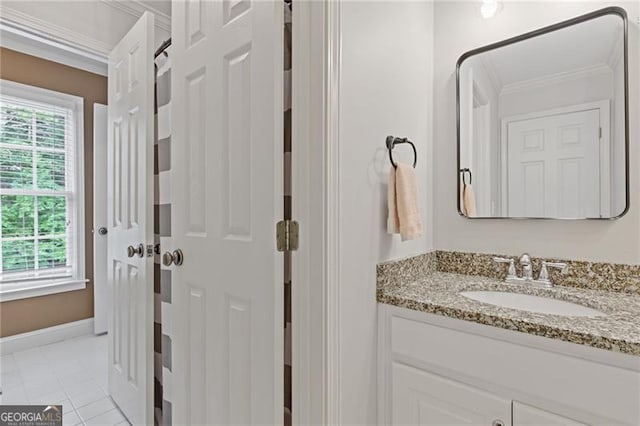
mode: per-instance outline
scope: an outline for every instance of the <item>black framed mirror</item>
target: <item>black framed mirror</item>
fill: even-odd
[[[467,52],[458,59],[456,74],[459,214],[469,218],[603,219],[614,219],[623,216],[629,208],[628,66],[627,15],[623,8],[609,7]]]

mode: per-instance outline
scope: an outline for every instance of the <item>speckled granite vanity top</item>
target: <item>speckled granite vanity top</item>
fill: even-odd
[[[536,288],[522,284],[506,284],[499,279],[434,271],[434,267],[423,269],[424,275],[400,274],[391,279],[378,278],[377,302],[474,322],[595,347],[640,356],[640,295],[618,292],[559,286],[549,289]],[[552,298],[574,303],[601,311],[607,315],[594,317],[574,317],[546,314],[506,308],[473,300],[461,295],[462,291],[491,291],[512,292]]]

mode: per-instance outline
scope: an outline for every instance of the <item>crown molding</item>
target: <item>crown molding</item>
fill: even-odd
[[[103,3],[115,9],[135,17],[138,18],[146,11],[152,12],[155,16],[155,26],[170,33],[171,31],[171,17],[165,13],[156,8],[143,3],[139,0],[99,0]]]
[[[17,10],[0,3],[0,23],[7,27],[17,28],[23,31],[34,35],[41,39],[67,46],[76,50],[81,51],[89,55],[106,58],[111,48],[108,44],[78,32],[51,23],[41,19]]]
[[[533,79],[518,82],[505,85],[499,95],[518,93],[524,91],[546,87],[550,85],[557,84],[580,78],[584,78],[611,73],[612,69],[606,64],[597,64],[582,68]]]
[[[4,23],[0,23],[0,38],[2,41],[0,45],[5,48],[65,65],[97,74],[107,76],[107,58],[101,55],[90,53],[76,48],[27,31]]]

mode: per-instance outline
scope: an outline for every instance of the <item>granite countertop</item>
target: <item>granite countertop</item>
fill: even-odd
[[[561,340],[634,355],[640,357],[640,295],[616,292],[557,286],[550,289],[536,288],[522,284],[508,284],[493,278],[489,278],[440,272],[433,272],[417,280],[399,280],[379,285],[377,291],[378,302],[444,316]],[[593,317],[572,317],[531,312],[501,307],[473,300],[458,294],[463,291],[477,291],[486,290],[510,292],[547,297],[575,303],[601,311],[608,315]]]

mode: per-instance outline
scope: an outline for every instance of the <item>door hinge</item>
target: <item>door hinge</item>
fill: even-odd
[[[299,237],[299,226],[297,222],[292,220],[284,220],[277,223],[276,237],[277,249],[279,252],[290,251],[294,251],[298,249]]]
[[[601,140],[602,136],[602,127],[599,127],[599,137]]]

